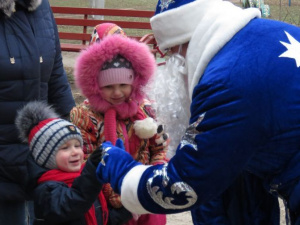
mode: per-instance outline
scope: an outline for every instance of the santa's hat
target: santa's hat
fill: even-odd
[[[190,40],[193,33],[198,24],[199,11],[195,10],[195,8],[202,7],[202,4],[205,4],[204,1],[190,0],[159,0],[156,8],[155,15],[150,19],[151,27],[159,48],[162,51],[174,46],[186,43]]]
[[[196,0],[159,0],[156,7],[155,15],[156,15],[163,12],[176,8],[180,7],[191,2],[193,2]]]
[[[43,102],[38,101],[34,101],[29,103],[18,112],[15,123],[18,130],[20,138],[25,142],[29,143],[29,148],[33,157],[37,164],[43,167],[50,169],[56,169],[57,167],[56,163],[55,156],[58,150],[63,144],[72,139],[77,139],[80,143],[82,147],[83,143],[82,137],[79,129],[74,125],[68,121],[60,118],[50,106]]]

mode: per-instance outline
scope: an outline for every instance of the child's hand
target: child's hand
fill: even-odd
[[[105,142],[99,147],[102,152],[102,159],[97,168],[96,173],[98,180],[102,183],[110,183],[111,186],[116,193],[120,194],[122,182],[126,174],[134,167],[142,164],[135,161],[130,154],[124,151],[123,141],[119,138],[116,142],[116,147],[109,142]]]
[[[97,167],[102,158],[102,151],[101,146],[97,148],[96,149],[92,154],[91,154],[89,158],[91,162],[92,162],[94,166],[95,164],[95,167]],[[117,139],[116,143],[116,147],[118,147],[123,150],[125,150],[125,148],[122,140],[121,139]],[[109,143],[111,142],[106,142]]]
[[[168,146],[170,141],[169,136],[166,132],[165,134],[165,126],[163,125],[159,125],[157,129],[157,134],[155,138],[155,141],[157,145],[161,145],[165,147]]]
[[[89,159],[95,167],[97,167],[102,158],[102,150],[101,152],[100,147],[96,148],[90,156]]]

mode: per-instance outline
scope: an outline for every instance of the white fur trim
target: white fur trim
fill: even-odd
[[[156,15],[150,19],[151,27],[158,45],[161,50],[181,44],[188,42],[191,38],[192,35],[202,16],[194,7],[203,7],[196,1],[191,3],[190,3],[174,9],[166,11],[162,13]],[[208,2],[212,0],[207,1]]]
[[[227,1],[213,0],[209,0],[216,3],[207,6],[210,7],[206,9],[207,14],[199,24],[195,30],[188,47],[186,59],[188,70],[188,80],[189,96],[191,100],[194,88],[198,83],[208,64],[217,53],[231,38],[254,18],[262,16],[258,8],[254,8],[242,9]]]
[[[149,117],[143,120],[136,120],[133,127],[135,131],[135,133],[139,138],[143,139],[147,139],[153,137],[157,132],[157,127],[158,127],[156,123],[153,119]]]
[[[34,11],[42,2],[42,0],[31,0],[30,7],[27,9],[30,11]]]
[[[139,201],[137,193],[137,191],[140,179],[145,170],[151,166],[140,165],[131,169],[126,175],[123,180],[121,188],[121,201],[124,207],[131,212],[138,214],[146,214],[151,213],[144,209],[143,207]]]
[[[13,0],[3,0],[5,1],[0,1],[0,10],[3,11],[3,12],[6,16],[10,17],[15,10],[15,1]]]
[[[1,0],[0,3],[0,10],[4,12],[3,13],[9,17],[10,17],[15,10],[15,4],[16,0]],[[34,11],[42,2],[42,0],[31,0],[29,3],[28,10],[30,11]]]

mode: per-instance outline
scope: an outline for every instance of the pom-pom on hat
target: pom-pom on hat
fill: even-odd
[[[50,169],[57,169],[56,161],[55,156],[59,148],[70,139],[78,139],[82,147],[83,143],[82,137],[79,129],[74,125],[66,120],[60,118],[50,106],[43,102],[38,101],[34,101],[29,103],[18,112],[15,123],[19,133],[20,138],[25,142],[29,143],[29,148],[33,157],[37,164],[43,167]]]
[[[98,81],[99,87],[103,87],[108,85],[119,84],[132,84],[134,79],[134,71],[132,70],[132,66],[130,62],[126,59],[120,55],[116,55],[113,59],[109,60],[103,64],[103,65],[98,76]]]
[[[117,25],[113,23],[102,23],[95,26],[93,31],[91,35],[90,45],[96,42],[97,43],[101,41],[104,37],[117,34],[123,36],[123,37],[127,37],[126,33],[125,32],[122,28]]]

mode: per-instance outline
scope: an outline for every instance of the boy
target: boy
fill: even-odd
[[[18,112],[16,120],[16,125],[19,131],[21,140],[28,142],[30,151],[35,162],[40,166],[48,169],[38,180],[38,185],[34,191],[34,199],[36,219],[35,224],[76,224],[99,225],[108,223],[108,211],[105,199],[103,195],[100,191],[102,186],[97,180],[95,174],[96,167],[100,160],[99,150],[95,150],[89,159],[84,164],[82,147],[83,143],[81,134],[78,128],[68,121],[59,118],[52,108],[44,103],[36,101],[37,102],[31,102]],[[126,218],[131,219],[131,214],[124,210],[114,211],[109,215],[115,218],[119,218],[119,214]]]

